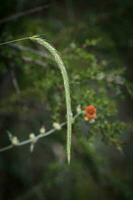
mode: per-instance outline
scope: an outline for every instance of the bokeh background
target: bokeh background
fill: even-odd
[[[0,5],[0,43],[24,37],[35,35],[41,35],[41,37],[46,39],[58,49],[64,61],[68,71],[72,93],[72,101],[73,111],[74,113],[78,104],[85,106],[93,102],[97,108],[99,116],[94,125],[85,122],[82,116],[75,124],[73,130],[72,153],[71,165],[67,165],[65,148],[66,142],[66,127],[58,133],[58,131],[47,137],[39,141],[35,146],[34,150],[31,154],[28,145],[0,153],[0,200],[70,200],[74,199],[81,200],[133,200],[133,137],[131,128],[126,129],[125,124],[132,124],[133,114],[132,106],[133,90],[132,80],[133,76],[133,0],[83,0],[13,0],[1,0]],[[30,133],[38,134],[40,127],[45,126],[46,130],[50,129],[54,121],[61,122],[65,120],[65,100],[62,80],[56,66],[51,57],[45,49],[30,41],[23,41],[0,46],[0,147],[8,145],[9,141],[7,130],[11,131],[15,135],[22,140],[28,138]],[[122,140],[122,147],[119,145]]]

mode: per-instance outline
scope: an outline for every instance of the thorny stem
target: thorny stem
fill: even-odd
[[[4,152],[8,150],[13,148],[14,147],[18,147],[23,146],[27,144],[31,144],[32,142],[32,140],[30,139],[26,139],[28,140],[24,140],[20,142],[16,145],[11,144],[7,146],[0,149],[0,152]],[[39,139],[41,139],[42,138],[50,135],[56,131],[58,130],[54,128],[50,130],[44,133],[45,134],[40,133],[39,135],[35,136],[36,143]],[[73,118],[73,124],[76,119],[80,114],[76,114]],[[65,126],[66,124],[66,122],[64,122],[60,124],[60,126],[61,128]]]

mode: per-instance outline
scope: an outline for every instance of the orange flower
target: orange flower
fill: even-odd
[[[84,115],[84,119],[87,121],[92,121],[96,119],[96,110],[95,106],[91,105],[90,105],[86,107],[85,106]]]

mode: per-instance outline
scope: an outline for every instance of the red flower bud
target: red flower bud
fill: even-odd
[[[96,110],[95,106],[91,105],[87,106],[86,106],[84,110],[84,119],[87,121],[95,120],[96,118]]]

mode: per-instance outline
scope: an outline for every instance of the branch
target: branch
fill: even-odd
[[[48,5],[42,5],[44,6],[35,7],[37,8],[29,9],[30,10],[20,12],[16,14],[10,16],[2,19],[0,20],[0,24],[2,24],[10,21],[15,20],[23,16],[28,15],[33,13],[38,12],[49,7]]]
[[[31,57],[23,56],[22,58],[24,62],[32,64],[38,65],[46,69],[47,66],[46,63],[43,62],[39,60],[35,60],[30,58]]]
[[[44,127],[40,129],[40,134],[38,135],[37,136],[32,133],[29,135],[29,139],[21,141],[19,141],[19,139],[15,136],[13,136],[8,130],[8,133],[11,144],[2,148],[0,148],[0,152],[4,152],[13,148],[16,147],[24,146],[25,145],[30,144],[30,149],[32,152],[35,145],[40,139],[50,135],[56,131],[58,130],[58,131],[62,129],[62,128],[68,123],[64,122],[60,124],[56,123],[53,123],[53,127],[55,127],[50,130],[46,132],[45,131]],[[77,113],[73,118],[73,124],[75,121],[81,113],[82,112]]]
[[[15,89],[17,94],[20,94],[20,89],[16,76],[14,70],[13,72],[13,68],[10,73],[11,73],[11,75],[12,83]]]
[[[13,48],[17,50],[30,52],[36,55],[40,56],[44,58],[51,59],[49,58],[53,59],[45,52],[45,53],[41,51],[38,51],[34,49],[21,45],[12,44],[8,44],[8,46]]]

